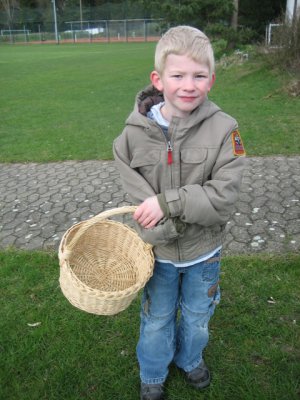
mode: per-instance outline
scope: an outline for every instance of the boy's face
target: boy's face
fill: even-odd
[[[215,80],[215,75],[210,76],[209,69],[206,65],[196,62],[187,55],[179,55],[171,54],[167,56],[164,70],[161,75],[156,71],[152,72],[150,77],[153,85],[164,94],[165,104],[162,109],[162,113],[165,118],[170,121],[173,115],[185,119],[193,110],[203,103]]]

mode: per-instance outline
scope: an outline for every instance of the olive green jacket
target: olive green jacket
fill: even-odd
[[[237,126],[237,122],[208,99],[185,119],[174,117],[169,126],[167,138],[157,123],[146,116],[151,106],[163,100],[162,94],[150,86],[138,94],[133,112],[129,116],[122,134],[114,141],[113,149],[116,162],[124,189],[134,204],[139,204],[149,197],[157,195],[165,217],[158,225],[151,229],[144,229],[137,224],[137,229],[142,239],[154,245],[154,252],[157,257],[174,261],[187,261],[192,260],[218,247],[224,241],[224,230],[238,196],[245,164],[245,154]]]

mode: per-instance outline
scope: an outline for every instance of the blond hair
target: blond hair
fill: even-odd
[[[211,44],[207,36],[201,31],[195,28],[188,26],[178,26],[169,29],[161,38],[157,44],[155,54],[155,69],[158,73],[162,74],[164,70],[166,59],[169,54],[182,55],[186,55],[190,57],[195,61],[199,63],[204,64],[209,68],[210,76],[211,76],[215,69],[214,54]]]

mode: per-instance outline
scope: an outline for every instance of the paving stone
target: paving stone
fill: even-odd
[[[1,164],[0,169],[0,248],[11,246],[27,249],[57,249],[64,232],[75,223],[89,218],[107,209],[130,204],[129,195],[123,192],[119,175],[113,161],[93,161],[71,161],[47,164],[28,163],[24,164]],[[289,251],[300,252],[300,156],[289,157],[279,156],[277,157],[258,157],[250,158],[244,174],[240,196],[227,227],[227,235],[223,250],[225,254],[258,253],[262,252],[273,253]],[[122,221],[133,225],[131,216],[122,216]]]

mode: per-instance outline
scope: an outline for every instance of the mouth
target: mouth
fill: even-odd
[[[184,102],[189,102],[187,103],[194,102],[196,99],[196,97],[186,96],[181,96],[180,99]]]

